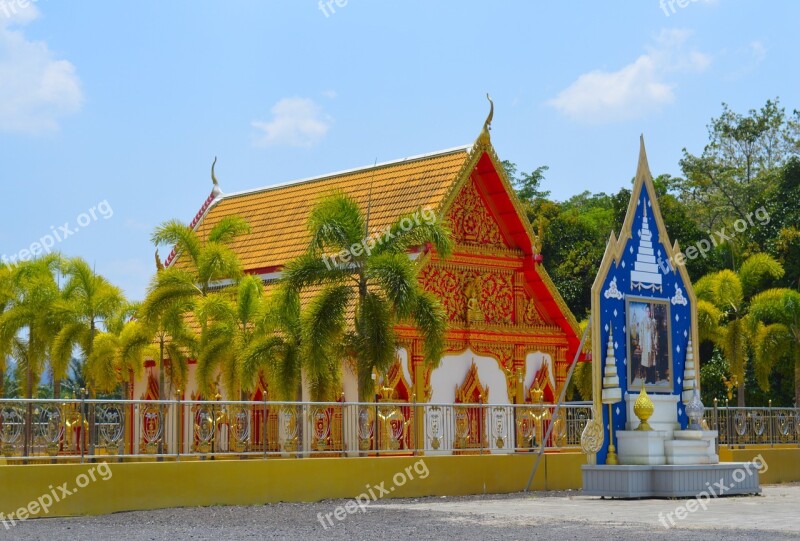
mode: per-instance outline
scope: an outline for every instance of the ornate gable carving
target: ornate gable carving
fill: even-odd
[[[538,326],[547,324],[542,316],[536,306],[536,300],[532,298],[527,298],[525,302],[526,302],[525,310],[523,314],[523,320],[526,325]]]
[[[396,358],[395,362],[391,366],[384,382],[384,386],[395,390],[394,399],[398,401],[405,402],[411,400],[413,392],[411,383],[406,380],[400,359]]]
[[[456,385],[456,403],[474,403],[485,404],[488,400],[488,386],[483,386],[480,381],[477,367],[473,360],[473,362],[470,369],[465,378],[464,382],[460,387]]]
[[[498,325],[512,325],[514,316],[513,274],[499,270],[483,270],[464,268],[447,265],[429,265],[422,270],[419,279],[425,289],[437,295],[443,304],[451,322],[473,325],[493,324]]]
[[[529,389],[529,398],[531,403],[542,403],[540,402],[553,403],[556,396],[556,390],[553,386],[554,379],[551,370],[551,366],[549,362],[545,362],[536,374],[532,383]]]
[[[459,245],[501,248],[508,248],[497,222],[487,208],[474,180],[470,179],[463,187],[453,202],[447,215],[453,234],[453,238]]]

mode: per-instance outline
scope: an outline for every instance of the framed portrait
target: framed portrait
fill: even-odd
[[[644,386],[648,392],[673,392],[673,365],[672,358],[670,305],[668,300],[659,300],[627,296],[626,301],[626,326],[628,361],[627,366],[628,390],[632,392],[639,390]]]

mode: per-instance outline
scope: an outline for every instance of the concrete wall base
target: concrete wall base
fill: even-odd
[[[662,498],[694,497],[707,492],[709,497],[722,496],[757,494],[761,492],[758,467],[752,462],[696,465],[625,466],[593,465],[582,465],[583,495],[629,499],[657,497]]]

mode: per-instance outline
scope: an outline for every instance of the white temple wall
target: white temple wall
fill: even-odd
[[[484,386],[488,386],[489,394],[487,402],[491,404],[512,404],[509,399],[505,374],[501,369],[498,362],[495,358],[478,355],[468,348],[464,353],[444,356],[439,367],[433,370],[430,381],[432,392],[430,403],[439,404],[452,404],[455,400],[455,390],[462,385],[473,361],[477,367],[480,381]]]
[[[524,383],[524,389],[529,389],[533,383],[536,376],[543,366],[548,365],[549,367],[549,376],[553,389],[557,389],[555,378],[555,369],[552,358],[550,355],[539,352],[528,353],[526,357]]]
[[[487,403],[499,405],[511,404],[508,393],[505,374],[495,358],[478,355],[468,348],[464,353],[444,356],[439,367],[433,370],[431,377],[431,386],[432,392],[430,404],[454,404],[456,387],[461,387],[473,363],[477,366],[479,380],[483,386],[488,387]],[[443,445],[437,450],[432,449],[430,438],[426,438],[426,452],[430,454],[451,454],[455,437],[455,421],[453,408],[447,408],[439,422],[443,431]],[[487,409],[483,424],[483,431],[490,435],[487,439],[487,448],[493,453],[511,452],[509,448],[499,449],[491,435],[492,411]],[[430,427],[434,412],[428,410],[426,416],[426,434]],[[510,408],[503,408],[508,418],[512,418]]]

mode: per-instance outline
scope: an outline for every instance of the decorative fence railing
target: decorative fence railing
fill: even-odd
[[[9,462],[80,461],[95,459],[173,459],[224,457],[246,458],[252,457],[385,456],[389,455],[509,453],[538,451],[551,422],[554,426],[544,448],[551,450],[578,448],[582,431],[591,415],[589,403],[566,403],[556,414],[554,405],[421,404],[401,402],[353,403],[339,402],[324,403],[219,401],[41,400],[0,399],[0,456]]]
[[[103,460],[186,459],[269,457],[379,456],[451,454],[516,453],[539,451],[544,443],[546,452],[579,448],[581,434],[592,413],[590,403],[567,403],[556,412],[554,405],[429,404],[398,402],[346,403],[208,401],[44,400],[0,399],[0,455],[10,463]],[[800,409],[708,407],[704,420],[709,429],[719,430],[719,446],[768,445],[800,445]],[[547,441],[543,441],[551,422],[553,428]]]
[[[719,407],[716,402],[714,407],[707,407],[705,413],[705,423],[710,429],[719,430],[718,445],[723,446],[735,447],[751,445],[800,445],[800,408],[752,407]]]

